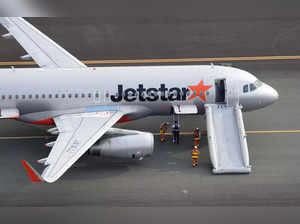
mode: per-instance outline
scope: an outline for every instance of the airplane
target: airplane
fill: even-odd
[[[9,32],[1,36],[5,39],[16,39],[28,54],[20,58],[24,60],[34,60],[41,68],[18,68],[0,69],[1,82],[0,87],[0,118],[7,119],[13,119],[37,125],[56,125],[48,130],[51,134],[58,135],[56,141],[45,144],[52,149],[47,157],[37,161],[46,167],[40,175],[26,160],[21,161],[32,181],[53,183],[57,180],[85,153],[107,157],[141,159],[152,154],[154,146],[154,138],[152,133],[114,128],[115,123],[126,122],[151,116],[177,114],[182,115],[186,114],[203,115],[207,113],[206,105],[217,105],[225,108],[230,102],[234,102],[241,107],[243,112],[263,108],[275,102],[279,97],[277,91],[267,84],[262,82],[249,72],[233,67],[213,65],[130,66],[110,67],[88,67],[24,19],[20,17],[1,17],[0,22]]]

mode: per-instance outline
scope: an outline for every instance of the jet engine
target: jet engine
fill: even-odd
[[[152,133],[128,130],[121,129],[111,128],[104,136],[89,149],[88,154],[96,156],[116,158],[132,159],[136,159],[141,160],[145,157],[151,156],[153,152],[154,144],[154,138]]]

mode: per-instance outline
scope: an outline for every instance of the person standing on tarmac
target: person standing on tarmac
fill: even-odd
[[[199,129],[200,128],[196,128],[193,133],[194,146],[195,146],[199,147],[200,143],[201,133]]]
[[[194,146],[194,147],[191,153],[192,155],[192,166],[194,167],[198,166],[198,161],[200,153],[200,151],[199,151],[197,146]]]
[[[167,122],[163,122],[160,127],[160,139],[162,143],[166,141],[166,137],[167,127],[168,123]]]
[[[173,125],[172,124],[173,140],[173,144],[179,144],[179,140],[180,130],[179,131],[180,126],[181,125],[179,125],[177,120],[176,119]]]

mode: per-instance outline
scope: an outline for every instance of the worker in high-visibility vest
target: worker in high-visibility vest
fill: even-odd
[[[168,125],[167,122],[163,122],[160,127],[160,139],[162,143],[166,141],[166,139],[167,125]]]
[[[173,131],[172,129],[173,136],[173,144],[179,144],[180,128],[180,126],[177,120],[175,120],[173,125],[172,126]]]
[[[199,129],[200,128],[196,128],[193,133],[194,146],[195,146],[199,147],[200,143],[201,133]]]
[[[192,166],[194,167],[198,166],[198,161],[200,153],[200,151],[199,151],[197,146],[194,146],[194,147],[191,153],[192,155]]]

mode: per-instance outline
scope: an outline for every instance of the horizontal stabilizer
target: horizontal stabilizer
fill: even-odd
[[[21,160],[21,162],[25,169],[32,182],[42,182],[42,179],[40,175],[27,161],[23,160]]]

